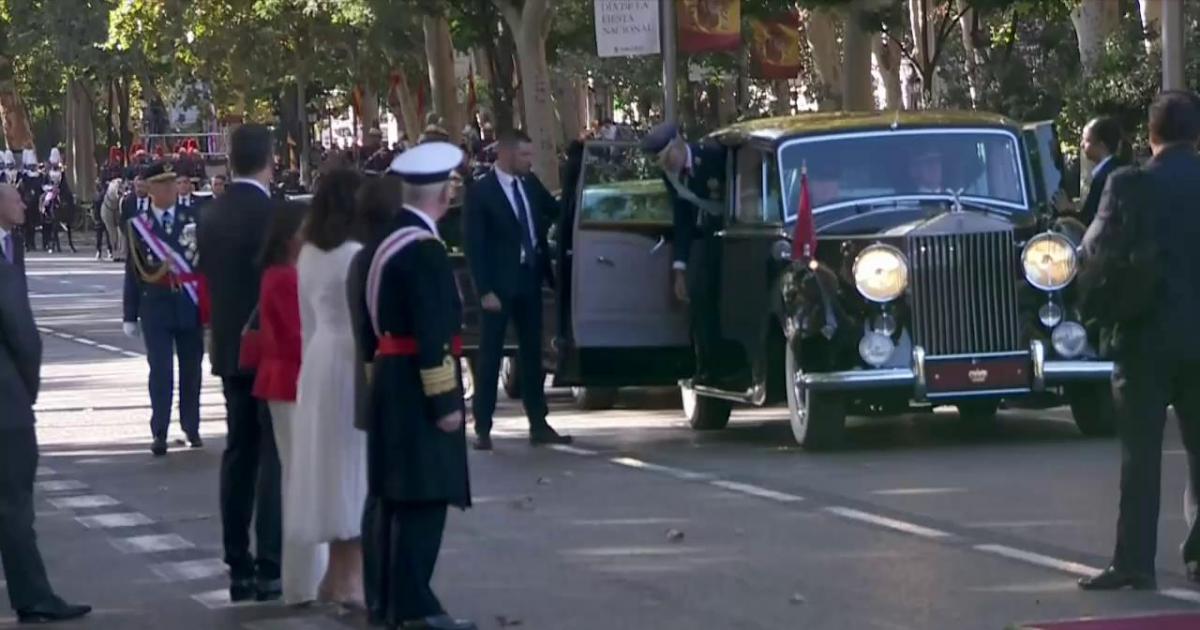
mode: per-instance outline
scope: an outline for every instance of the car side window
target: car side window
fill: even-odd
[[[671,225],[672,219],[672,205],[659,167],[654,159],[643,152],[636,143],[589,143],[585,149],[582,168],[582,188],[579,206],[578,219],[582,225],[649,224]]]
[[[764,222],[771,222],[782,223],[785,215],[783,204],[784,199],[777,160],[774,154],[766,156],[764,163],[765,195],[764,216]]]
[[[735,217],[737,223],[748,224],[762,223],[768,220],[764,215],[764,157],[762,152],[752,147],[743,147],[738,151],[736,161],[737,177]]]

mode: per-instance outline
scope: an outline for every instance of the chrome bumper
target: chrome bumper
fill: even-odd
[[[857,391],[887,389],[910,389],[916,400],[926,400],[925,365],[925,352],[918,346],[913,353],[913,364],[911,368],[866,369],[819,373],[805,373],[800,376],[800,381],[805,387],[814,391]],[[1038,340],[1031,343],[1030,356],[1033,363],[1033,378],[1029,392],[1039,392],[1051,387],[1075,382],[1106,381],[1110,378],[1113,370],[1113,363],[1108,361],[1064,360],[1045,360],[1045,347]]]

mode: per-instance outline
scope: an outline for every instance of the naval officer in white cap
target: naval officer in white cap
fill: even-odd
[[[451,204],[451,175],[465,157],[455,145],[435,142],[421,145],[396,157],[385,175],[403,179],[403,206],[392,220],[392,231],[372,253],[363,283],[360,300],[353,298],[360,355],[368,365],[369,409],[366,413],[369,489],[376,514],[364,532],[366,549],[384,554],[374,576],[368,567],[368,588],[372,618],[391,627],[472,630],[475,624],[448,616],[430,586],[441,544],[448,506],[466,508],[471,504],[464,429],[465,413],[460,373],[462,305],[448,255],[436,226]]]

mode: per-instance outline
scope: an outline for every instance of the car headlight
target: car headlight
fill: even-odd
[[[1046,291],[1055,291],[1066,287],[1075,277],[1077,270],[1077,258],[1074,247],[1068,239],[1060,234],[1046,233],[1034,237],[1026,245],[1022,253],[1022,262],[1025,275],[1030,284],[1039,289]]]
[[[1061,357],[1069,359],[1077,357],[1084,352],[1087,346],[1087,334],[1085,328],[1077,322],[1064,322],[1056,327],[1052,333],[1052,343],[1055,350]]]
[[[908,279],[908,267],[906,259],[898,249],[889,245],[877,244],[866,247],[858,256],[853,265],[853,272],[856,288],[863,297],[871,301],[881,303],[888,302],[900,296],[906,288]]]

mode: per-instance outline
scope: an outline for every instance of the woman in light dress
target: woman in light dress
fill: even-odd
[[[294,507],[284,520],[285,531],[298,541],[329,544],[329,565],[319,589],[320,600],[358,607],[363,605],[361,517],[367,490],[365,434],[354,427],[356,350],[347,297],[347,278],[350,262],[363,245],[349,238],[354,215],[355,196],[362,179],[355,171],[343,170],[324,174],[314,196],[297,265],[303,342],[303,353],[292,439],[292,457],[284,503]]]

